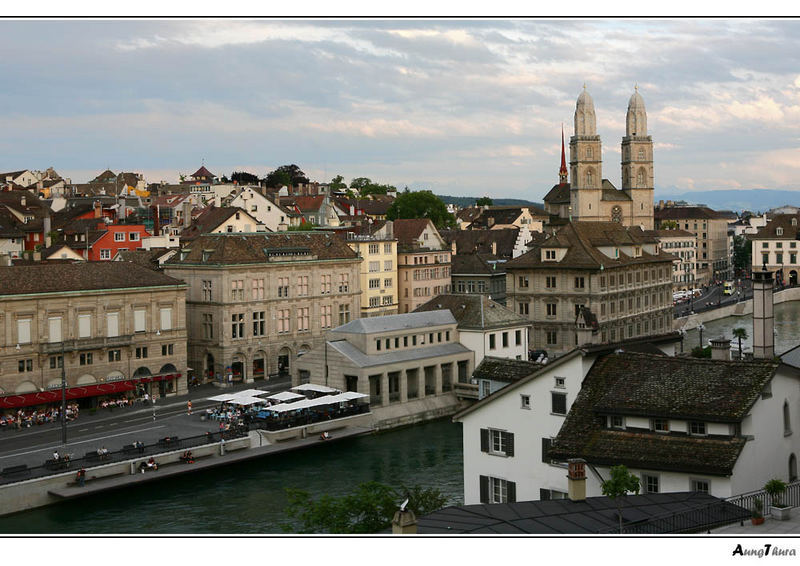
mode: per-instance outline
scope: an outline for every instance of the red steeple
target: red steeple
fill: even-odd
[[[561,164],[559,172],[559,184],[566,184],[568,181],[568,170],[566,165],[564,137],[563,124],[562,125],[562,143],[561,160]]]

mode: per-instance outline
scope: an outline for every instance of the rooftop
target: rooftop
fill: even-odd
[[[449,311],[435,311],[431,312],[417,312],[356,319],[334,329],[330,332],[337,332],[357,334],[369,334],[428,328],[432,326],[439,326],[456,323],[456,320]]]
[[[420,313],[427,312],[431,313],[444,312],[452,313],[460,329],[475,329],[482,330],[498,328],[529,326],[530,321],[483,295],[442,294],[437,296],[415,309],[414,313]]]

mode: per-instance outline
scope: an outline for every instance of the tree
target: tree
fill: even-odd
[[[628,492],[639,493],[640,487],[638,477],[630,473],[625,465],[619,465],[611,468],[611,478],[602,482],[602,493],[615,501],[618,512],[620,534],[623,529],[621,508],[622,506],[622,498],[626,496]]]
[[[372,184],[371,179],[364,177],[359,177],[351,180],[350,188],[354,188],[359,190],[359,192],[364,188]]]
[[[387,216],[388,220],[418,218],[429,218],[437,228],[450,228],[456,225],[455,217],[447,211],[445,203],[430,191],[419,191],[411,192],[406,190],[398,196],[388,209]]]
[[[691,354],[692,357],[699,358],[709,359],[712,357],[711,346],[706,346],[705,348],[697,346],[692,349]]]
[[[739,327],[732,330],[732,336],[738,339],[739,359],[742,360],[742,340],[748,338],[747,330],[743,327]]]
[[[267,188],[279,188],[285,185],[288,186],[302,184],[308,184],[309,180],[303,171],[295,164],[283,165],[270,172],[262,181]]]
[[[476,200],[476,206],[480,207],[481,206],[492,206],[493,204],[493,200],[489,197],[487,195]]]
[[[259,182],[259,178],[255,175],[248,172],[240,172],[236,171],[231,174],[231,181],[239,184],[240,185],[257,185]]]
[[[330,183],[330,188],[332,191],[339,190],[347,188],[347,184],[343,182],[344,178],[340,175],[338,175],[332,179]]]
[[[392,519],[401,502],[407,497],[409,501],[408,507],[417,515],[424,515],[442,508],[448,503],[447,497],[435,488],[424,488],[417,486],[408,489],[403,486],[397,489],[377,482],[360,483],[353,493],[340,497],[324,495],[314,500],[307,491],[290,488],[286,489],[289,502],[285,511],[288,516],[299,521],[299,526],[284,525],[283,529],[288,532],[348,534],[372,534],[381,532],[390,528]]]
[[[752,250],[751,242],[743,235],[735,236],[734,237],[733,265],[736,272],[748,272],[752,264],[751,262]]]
[[[357,189],[361,197],[373,194],[381,194],[385,195],[389,190],[396,191],[396,187],[392,185],[374,183],[371,179],[364,177],[359,177],[351,180],[350,188]]]
[[[663,220],[660,224],[660,228],[663,229],[667,230],[674,229],[678,229],[679,226],[677,221],[673,220]]]

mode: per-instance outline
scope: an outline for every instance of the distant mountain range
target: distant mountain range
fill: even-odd
[[[459,197],[443,195],[436,195],[446,204],[453,204],[461,208],[464,208],[474,206],[478,197]],[[538,203],[521,199],[502,198],[498,199],[492,199],[493,203],[493,206],[526,206],[533,205],[543,209],[543,203]]]
[[[655,204],[660,200],[685,201],[691,204],[704,204],[715,210],[731,210],[739,212],[745,210],[753,212],[762,212],[785,205],[800,206],[800,190],[755,189],[742,189],[738,190],[723,190],[691,191],[678,194],[655,194]]]

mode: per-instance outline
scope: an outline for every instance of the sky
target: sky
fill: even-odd
[[[729,19],[543,19],[336,19],[210,19],[128,20],[0,20],[0,68],[5,79],[0,94],[0,171],[53,168],[74,182],[86,182],[105,169],[141,172],[148,182],[172,182],[204,165],[218,176],[240,169],[262,176],[281,165],[295,163],[313,180],[325,182],[340,174],[348,181],[355,177],[454,196],[491,196],[539,201],[558,180],[562,123],[568,140],[572,133],[575,102],[584,86],[594,99],[604,158],[603,176],[620,187],[620,146],[628,101],[637,84],[648,110],[648,129],[654,140],[656,195],[693,190],[769,188],[800,189],[800,21]]]

